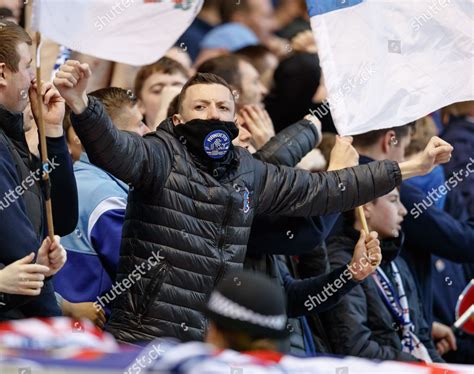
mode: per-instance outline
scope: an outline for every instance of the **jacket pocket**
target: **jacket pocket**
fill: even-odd
[[[149,282],[144,290],[143,295],[143,299],[139,301],[140,305],[137,305],[138,317],[140,324],[142,317],[146,315],[151,305],[155,300],[159,293],[164,282],[169,276],[170,271],[170,267],[168,263],[163,261],[151,274],[151,278]]]

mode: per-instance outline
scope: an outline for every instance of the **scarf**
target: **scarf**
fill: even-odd
[[[384,271],[379,266],[372,276],[375,281],[384,302],[397,322],[402,335],[401,343],[403,352],[409,353],[419,359],[429,363],[433,362],[425,346],[414,333],[415,327],[410,318],[408,301],[398,268],[393,261],[391,264],[395,285],[397,289],[397,293],[394,292],[393,286]]]

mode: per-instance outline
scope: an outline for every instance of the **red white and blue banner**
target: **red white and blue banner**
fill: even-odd
[[[345,374],[349,373],[420,374],[472,374],[473,366],[450,364],[429,364],[386,361],[382,362],[352,357],[321,356],[314,358],[300,358],[263,350],[244,353],[228,350],[220,350],[210,345],[199,342],[180,344],[173,340],[157,339],[143,346],[123,345],[117,344],[111,335],[98,329],[88,320],[77,321],[62,317],[57,318],[27,319],[0,323],[0,367],[8,372],[29,373],[48,373],[55,368],[55,372],[128,373],[223,374],[282,374]]]
[[[341,135],[354,135],[378,129],[404,125],[454,102],[474,100],[474,0],[307,0],[308,9],[328,92],[328,100],[336,127]]]

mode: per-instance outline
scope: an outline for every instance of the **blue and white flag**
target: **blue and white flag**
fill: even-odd
[[[400,126],[422,117],[440,108],[455,102],[474,100],[474,0],[307,0],[311,23],[318,47],[318,51],[328,93],[328,99],[335,124],[341,135],[354,135],[377,129]]]
[[[152,63],[162,57],[191,24],[201,8],[203,0],[34,0],[33,5],[33,29],[41,32],[43,36],[52,40],[72,50],[104,59],[138,66]]]

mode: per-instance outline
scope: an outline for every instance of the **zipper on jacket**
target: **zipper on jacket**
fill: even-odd
[[[167,274],[168,270],[166,263],[164,263],[162,267],[159,271],[156,278],[157,278],[156,283],[148,287],[147,288],[144,293],[145,299],[142,304],[143,306],[137,316],[138,322],[141,327],[142,325],[142,318],[147,312],[151,303],[155,300],[155,297],[157,293],[161,288]],[[153,280],[150,281],[153,282]]]
[[[225,215],[223,220],[219,239],[218,242],[218,247],[220,262],[221,264],[219,268],[218,273],[214,282],[214,287],[219,281],[223,276],[225,265],[222,246],[223,247],[227,230],[227,223],[230,217],[232,204],[232,194],[227,202]]]

